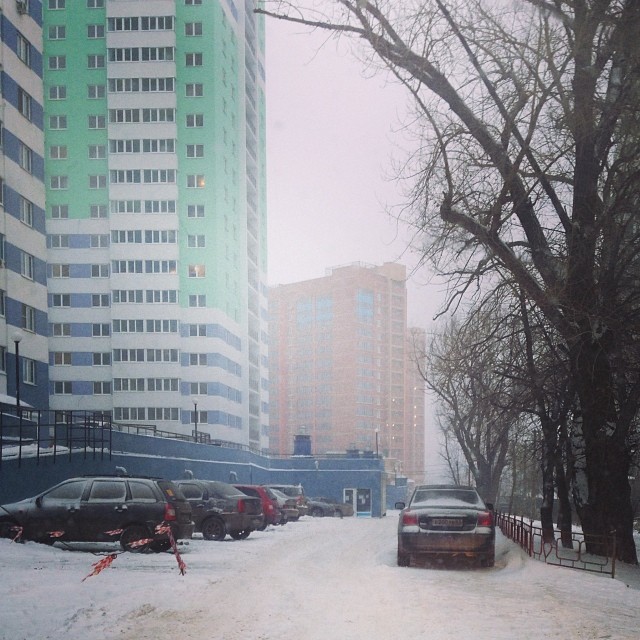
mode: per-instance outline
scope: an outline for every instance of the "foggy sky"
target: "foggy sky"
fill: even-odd
[[[412,269],[417,257],[406,252],[408,233],[405,227],[399,227],[384,209],[402,203],[401,186],[391,180],[394,159],[401,161],[409,144],[399,130],[401,118],[406,113],[407,91],[381,74],[375,75],[352,55],[347,41],[336,42],[325,33],[309,31],[300,26],[267,18],[267,151],[269,251],[269,285],[283,284],[324,276],[327,268],[358,262],[380,264],[386,261],[397,261]],[[437,288],[423,286],[429,276],[423,271],[409,280],[409,323],[427,328],[436,307]]]

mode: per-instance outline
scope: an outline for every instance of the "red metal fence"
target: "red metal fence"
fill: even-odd
[[[527,518],[496,512],[495,516],[497,525],[505,536],[519,544],[530,556],[549,564],[600,573],[610,574],[613,579],[615,575],[616,538],[615,532],[608,536],[586,536],[580,531],[572,531],[570,544],[561,542],[561,531],[554,528],[554,540],[550,542],[544,542],[542,528],[539,523],[535,523]],[[594,546],[606,550],[606,555],[596,555],[588,552],[587,548]]]

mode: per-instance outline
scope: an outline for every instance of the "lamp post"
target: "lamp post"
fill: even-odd
[[[376,458],[380,457],[379,456],[379,430],[377,429],[375,429],[375,444],[376,450],[375,448],[376,454]]]
[[[194,434],[195,440],[197,443],[198,439],[198,419],[197,406],[198,404],[196,400],[193,401],[194,407]]]
[[[21,378],[20,373],[20,364],[19,345],[22,339],[22,333],[16,332],[13,336],[13,340],[15,347],[15,366],[16,388],[16,408],[18,415],[21,412],[20,395]]]

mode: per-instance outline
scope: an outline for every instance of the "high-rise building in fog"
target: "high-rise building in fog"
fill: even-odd
[[[266,448],[268,416],[266,318],[266,265],[264,36],[262,20],[253,13],[253,0],[48,0],[43,3],[44,149],[49,300],[50,404],[53,409],[82,409],[110,411],[117,422],[155,425],[158,429],[191,434],[196,421],[200,435]]]
[[[416,339],[424,349],[424,332],[409,330],[407,326],[406,268],[400,264],[386,263],[381,266],[352,265],[331,269],[325,277],[270,288],[270,451],[287,455],[293,452],[294,435],[303,434],[311,436],[312,452],[318,454],[356,449],[379,453],[399,461],[401,467],[398,471],[421,480],[424,472],[424,387],[413,360],[413,343]]]
[[[3,401],[11,403],[20,395],[22,404],[46,408],[48,401],[48,374],[46,261],[43,112],[43,82],[42,32],[40,2],[33,3],[4,0],[0,5],[1,40],[0,45],[0,66],[2,81],[0,124],[0,391]],[[16,368],[16,349],[21,356]]]

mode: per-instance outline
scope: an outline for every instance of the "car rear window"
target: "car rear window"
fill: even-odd
[[[234,486],[227,484],[223,482],[212,481],[207,484],[211,493],[220,498],[231,498],[241,496],[242,492]]]
[[[483,502],[476,491],[459,489],[417,489],[412,500],[412,505],[439,506],[468,507],[470,506],[484,508]]]

